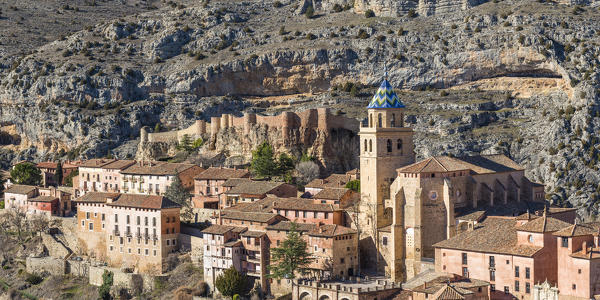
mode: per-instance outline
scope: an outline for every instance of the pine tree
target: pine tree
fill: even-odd
[[[344,186],[347,188],[356,192],[359,192],[360,194],[360,180],[351,180]]]
[[[234,267],[230,267],[215,279],[215,286],[223,296],[232,297],[239,294],[243,295],[247,293],[249,289],[249,281],[245,275],[237,271]]]
[[[59,160],[59,162],[57,162],[57,166],[56,171],[53,177],[54,181],[56,182],[56,186],[60,186],[62,184],[63,176],[63,171],[62,164]]]
[[[184,134],[182,137],[181,141],[179,143],[176,148],[180,151],[184,151],[188,153],[191,153],[194,149],[192,143],[193,143],[189,135],[188,134]]]
[[[290,171],[294,169],[295,165],[294,159],[285,153],[281,153],[279,157],[278,164],[278,175],[284,175],[288,173]]]
[[[33,164],[28,162],[24,162],[17,165],[10,171],[10,175],[14,182],[18,184],[31,185],[39,185],[42,179],[41,171]]]
[[[283,241],[280,248],[275,248],[271,249],[272,259],[269,269],[271,273],[270,276],[279,279],[291,279],[295,278],[296,272],[304,273],[306,269],[312,260],[311,256],[307,250],[307,243],[302,239],[297,231],[297,226],[295,223],[291,223],[291,228],[287,235],[286,240]]]
[[[181,218],[185,220],[191,220],[193,215],[191,204],[191,195],[183,186],[179,176],[174,176],[173,180],[166,190],[164,196],[170,200],[177,203],[182,206],[182,211]]]
[[[252,158],[251,167],[253,171],[257,176],[262,177],[269,177],[277,175],[277,171],[278,167],[275,161],[274,156],[273,149],[271,145],[267,142],[261,143],[252,154]]]

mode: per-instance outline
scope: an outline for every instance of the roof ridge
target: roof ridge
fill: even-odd
[[[437,159],[438,158],[434,156],[433,158],[447,173],[448,171],[448,169]]]

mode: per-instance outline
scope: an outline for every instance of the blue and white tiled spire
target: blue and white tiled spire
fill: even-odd
[[[367,108],[405,108],[404,104],[400,100],[387,79],[388,73],[387,75],[387,70],[385,67],[384,79],[376,93],[373,97],[369,104]]]

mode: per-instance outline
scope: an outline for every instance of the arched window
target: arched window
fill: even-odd
[[[398,139],[397,142],[397,150],[402,150],[402,139]]]
[[[371,113],[369,116],[369,127],[373,127],[373,116]]]
[[[372,140],[369,140],[369,152],[372,152]]]
[[[387,152],[392,152],[392,142],[389,138],[387,141]]]
[[[380,112],[378,115],[378,127],[381,127],[379,128],[383,127],[382,124],[382,115]]]
[[[391,123],[390,121],[391,125],[389,126],[393,127],[396,127],[395,114],[392,114],[391,119]]]
[[[367,141],[365,138],[364,143],[364,151],[366,152],[368,148],[367,147]]]

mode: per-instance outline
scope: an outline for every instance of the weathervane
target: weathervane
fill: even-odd
[[[384,64],[384,80],[387,80],[388,79],[387,64]]]

